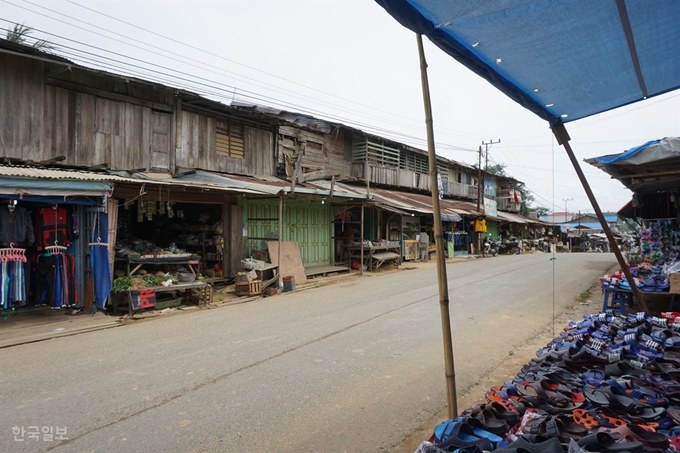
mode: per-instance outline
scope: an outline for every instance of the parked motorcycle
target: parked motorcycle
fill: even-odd
[[[506,254],[513,255],[520,254],[521,252],[522,243],[516,240],[512,241],[504,242],[499,243],[499,254]]]
[[[482,257],[486,257],[490,255],[494,257],[498,255],[500,244],[500,240],[494,240],[489,237],[485,237],[483,241],[482,252]]]

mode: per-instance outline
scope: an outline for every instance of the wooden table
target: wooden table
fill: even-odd
[[[627,303],[631,308],[636,303],[633,296],[632,290],[618,288],[602,287],[603,297],[603,305],[602,312],[603,312],[609,309],[618,309],[622,315],[625,315],[625,307]],[[669,307],[669,311],[675,311],[676,307],[676,296],[679,294],[674,294],[667,291],[660,292],[652,291],[639,291],[643,298],[648,295],[670,296]]]
[[[191,257],[175,258],[142,258],[136,259],[128,258],[128,276],[132,276],[145,265],[186,265],[191,272],[195,277],[198,273],[196,266],[201,263],[201,256],[189,256]],[[133,264],[135,268],[132,268]]]
[[[380,246],[364,246],[364,262],[360,264],[366,264],[367,269],[376,272],[383,263],[388,260],[397,260],[399,266],[401,263],[401,245],[382,245]],[[352,259],[356,259],[361,260],[361,246],[345,246],[343,252],[347,251],[348,257],[348,264],[351,269]],[[388,254],[392,252],[392,256]]]

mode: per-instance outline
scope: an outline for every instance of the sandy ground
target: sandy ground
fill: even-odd
[[[555,335],[553,335],[553,324],[547,325],[521,348],[515,348],[512,355],[508,355],[507,359],[497,364],[491,373],[481,376],[479,381],[467,391],[459,396],[457,403],[459,412],[480,402],[485,402],[484,394],[490,388],[514,377],[525,364],[534,357],[537,350],[547,345],[555,336],[559,334],[570,321],[582,319],[584,315],[596,313],[601,310],[601,290],[598,284],[594,284],[586,294],[574,301],[573,305],[568,307],[566,311],[555,319],[554,330]],[[448,407],[434,417],[417,432],[403,440],[393,453],[412,453],[423,440],[428,440],[432,434],[435,426],[442,421],[448,418]],[[612,268],[610,272],[614,272],[619,269],[618,265]]]

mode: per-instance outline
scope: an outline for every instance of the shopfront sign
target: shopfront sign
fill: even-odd
[[[130,293],[131,305],[133,310],[137,310],[151,308],[156,305],[156,297],[154,288],[144,288],[146,289],[135,290],[131,290]]]
[[[497,217],[497,204],[496,200],[493,200],[486,197],[484,197],[484,211],[486,215]]]

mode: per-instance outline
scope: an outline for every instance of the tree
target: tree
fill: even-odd
[[[44,39],[37,39],[30,45],[27,40],[33,31],[33,29],[23,24],[15,24],[13,29],[7,31],[6,38],[9,41],[17,44],[28,45],[34,48],[42,51],[51,52],[58,48],[52,43]]]
[[[506,165],[501,163],[497,163],[497,164],[490,165],[486,168],[486,172],[493,175],[502,176],[508,176],[506,172],[505,171]]]
[[[542,206],[535,206],[537,207],[528,208],[529,212],[533,212],[536,213],[537,217],[541,218],[540,217],[548,215],[551,211],[549,209]]]

